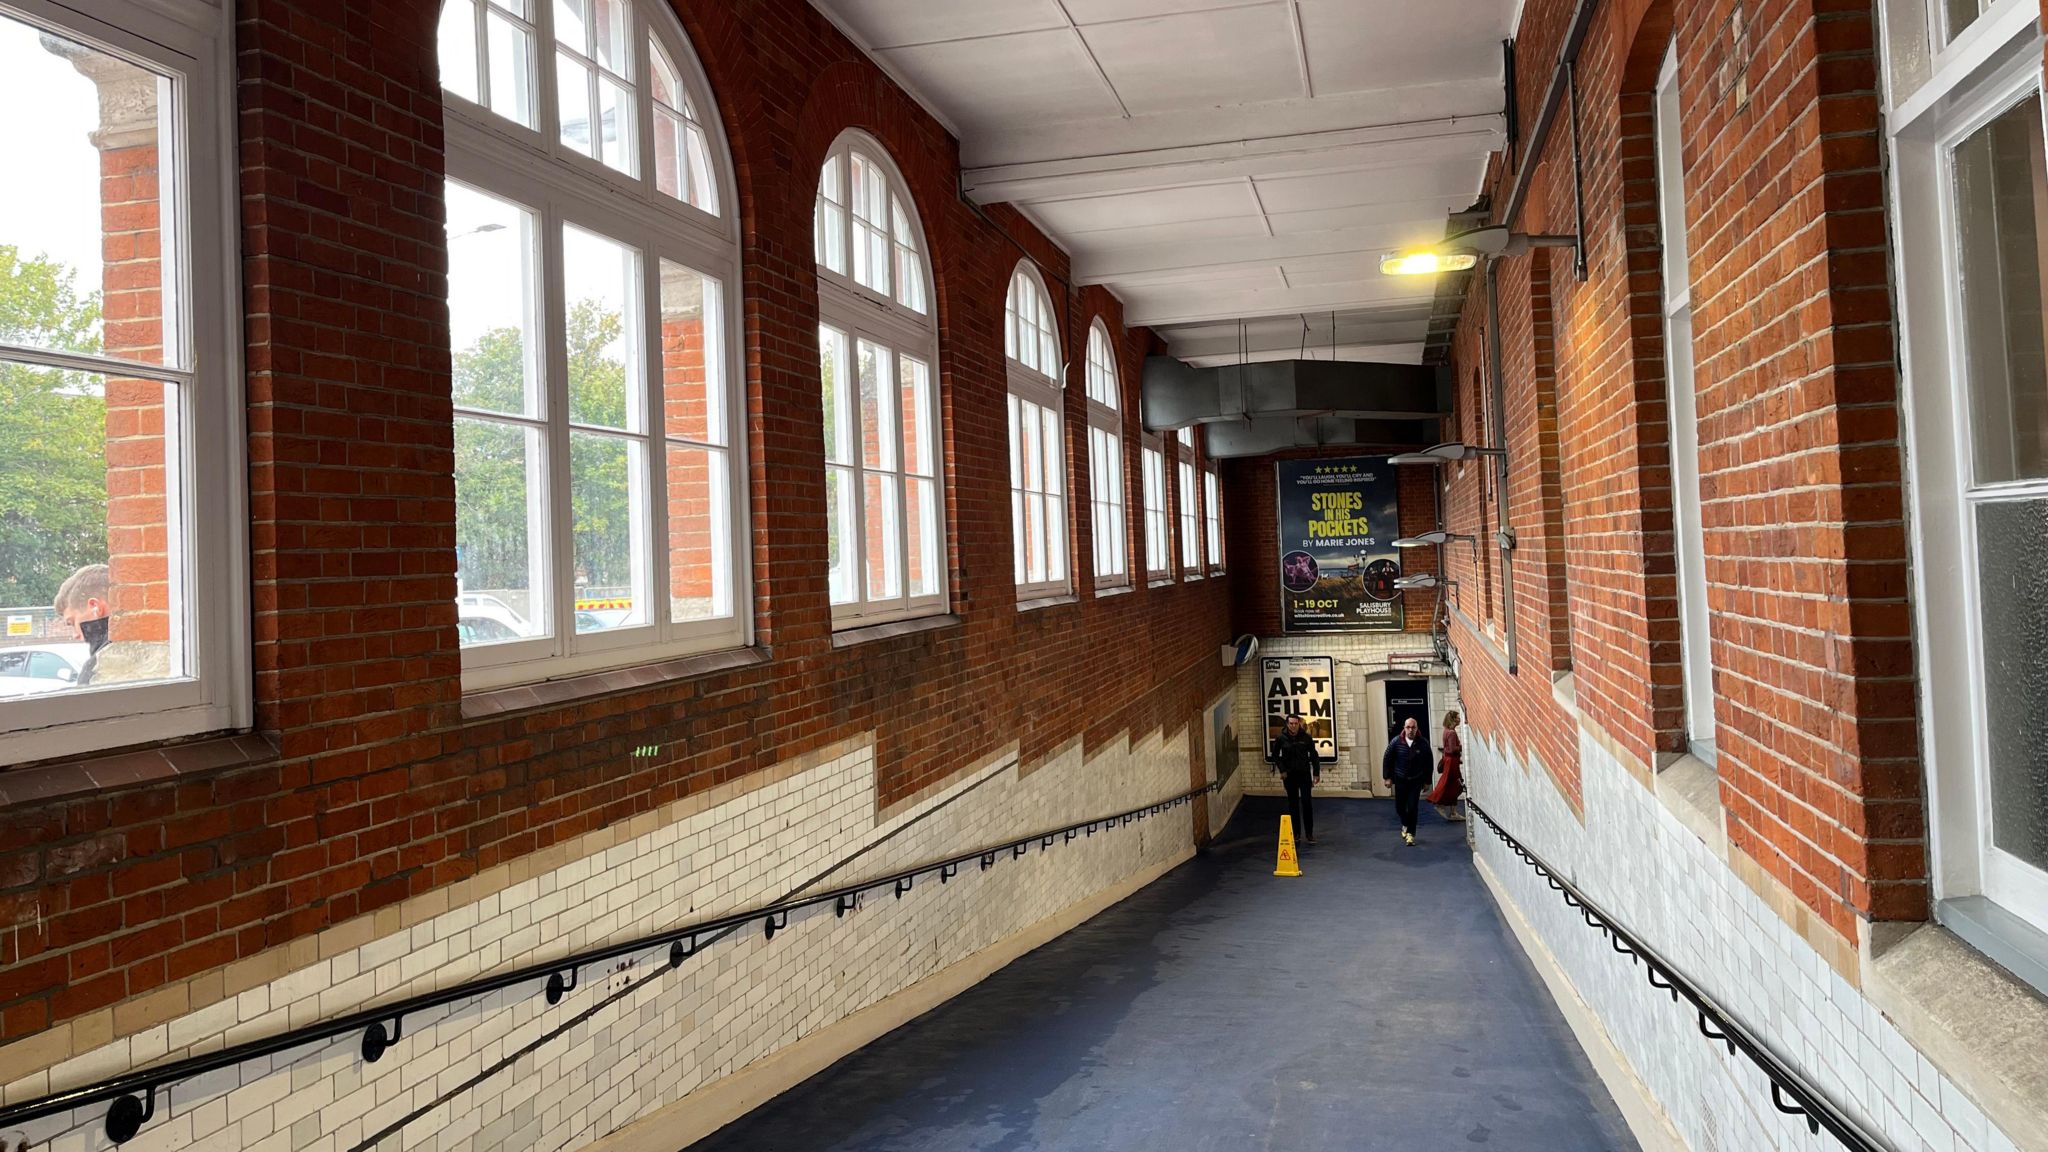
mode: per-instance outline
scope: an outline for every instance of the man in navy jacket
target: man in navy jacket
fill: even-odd
[[[1431,749],[1422,735],[1417,721],[1411,716],[1406,721],[1400,733],[1389,744],[1383,756],[1383,778],[1392,785],[1404,843],[1414,845],[1420,797],[1430,783],[1432,772]]]

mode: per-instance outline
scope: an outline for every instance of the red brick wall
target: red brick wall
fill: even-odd
[[[1510,483],[1521,675],[1510,678],[1461,623],[1465,702],[1474,727],[1536,756],[1577,803],[1575,722],[1541,673],[1565,603],[1578,717],[1643,766],[1682,746],[1650,94],[1676,14],[1706,541],[1721,780],[1731,840],[1847,937],[1859,918],[1922,918],[1927,904],[1907,611],[1898,419],[1871,10],[1798,0],[1746,0],[1685,5],[1628,0],[1602,7],[1578,64],[1589,281],[1577,283],[1566,252],[1503,261],[1501,298],[1512,468]],[[1571,7],[1546,0],[1526,7],[1518,37],[1522,122],[1533,123]],[[1571,132],[1560,120],[1518,227],[1529,232],[1571,230]],[[1541,368],[1517,350],[1547,304],[1553,326],[1558,482],[1553,493],[1543,474]],[[1478,279],[1452,351],[1461,379],[1485,360]],[[1451,524],[1468,524],[1486,514],[1478,468],[1452,481]],[[1544,536],[1562,529],[1564,596]],[[1549,293],[1531,285],[1531,267],[1549,260]],[[1488,573],[1453,555],[1459,578],[1485,580]]]
[[[51,801],[19,800],[0,813],[1,1041],[290,940],[855,733],[874,731],[884,802],[908,795],[1015,741],[1028,761],[1069,740],[1184,727],[1231,681],[1213,653],[1227,637],[1230,581],[1220,578],[1096,599],[1084,564],[1075,603],[1017,614],[1011,564],[1002,330],[1005,281],[1021,251],[1034,257],[1060,302],[1069,363],[1069,492],[1087,491],[1081,374],[1088,320],[1101,313],[1116,339],[1126,396],[1133,400],[1149,333],[1125,330],[1113,297],[1069,288],[1066,256],[1013,212],[972,209],[957,196],[958,149],[948,135],[802,0],[678,0],[678,10],[710,77],[737,167],[744,281],[728,304],[742,309],[753,609],[762,664],[481,719],[463,718],[456,631],[450,368],[441,182],[444,160],[431,4],[378,0],[342,7],[310,0],[242,0],[237,39],[257,722],[282,750],[274,761]],[[811,207],[825,149],[848,126],[877,136],[903,170],[933,256],[952,610],[959,620],[936,631],[834,649],[828,600]],[[1070,510],[1073,556],[1091,556],[1087,516]]]

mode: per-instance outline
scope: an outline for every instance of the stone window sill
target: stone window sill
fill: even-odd
[[[1079,603],[1079,597],[1070,593],[1023,600],[1017,603],[1016,610],[1020,613]]]
[[[46,803],[73,796],[178,777],[248,766],[275,760],[279,754],[278,746],[262,735],[245,733],[50,763],[0,772],[0,808]]]
[[[1132,585],[1127,583],[1113,586],[1097,588],[1094,593],[1096,598],[1100,599],[1132,593],[1135,589]]]
[[[463,696],[460,713],[467,720],[579,703],[597,697],[765,663],[769,656],[758,648],[741,648],[689,656],[676,659],[529,684],[490,689]]]
[[[1719,792],[1718,777],[1713,767],[1688,753],[1682,753],[1656,773],[1654,788],[1656,798],[1684,825],[1704,842],[1717,858],[1726,864],[1728,855],[1724,812]]]
[[[1912,1045],[1974,1101],[1992,1121],[2028,1152],[2048,1150],[2048,1003],[2039,991],[1940,924],[1879,925],[1866,928],[1862,961],[1863,992]],[[1945,924],[1971,918],[1970,910],[1953,907],[1964,901],[1946,901],[1938,911]]]
[[[1168,576],[1150,578],[1147,584],[1147,588],[1157,588],[1170,586],[1174,583],[1174,579],[1170,575]]]
[[[835,632],[832,637],[832,647],[838,649],[903,636],[937,631],[961,625],[962,619],[949,613],[852,628]]]

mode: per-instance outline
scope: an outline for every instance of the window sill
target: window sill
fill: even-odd
[[[757,648],[738,648],[535,683],[488,689],[463,696],[460,713],[467,720],[571,704],[606,695],[765,663],[769,656]]]
[[[1131,593],[1135,590],[1133,586],[1127,583],[1108,587],[1097,588],[1094,592],[1095,598],[1100,599],[1123,595]]]
[[[835,632],[832,638],[832,648],[839,649],[901,636],[938,631],[960,625],[961,618],[950,613],[850,628]]]
[[[1174,579],[1170,576],[1157,577],[1149,578],[1147,582],[1147,588],[1157,588],[1169,586],[1174,583]]]
[[[2003,968],[1945,926],[1981,918],[1964,900],[1942,902],[1938,911],[1944,925],[1872,925],[1865,935],[1862,969],[1864,994],[1930,1062],[1968,1094],[1990,1120],[2029,1149],[2048,1148],[2039,1136],[2029,1139],[2021,1133],[2048,1133],[2048,999],[2013,972]],[[1885,947],[1873,939],[1889,930],[1905,929]],[[2030,928],[2043,948],[2048,940]]]
[[[1718,777],[1713,767],[1689,753],[1682,753],[1656,773],[1654,788],[1656,797],[1678,820],[1703,841],[1719,860],[1727,862],[1727,845],[1724,809],[1720,799]]]
[[[35,767],[0,772],[0,809],[49,802],[67,797],[184,776],[263,763],[276,759],[280,750],[267,738],[254,734],[240,734],[50,763]]]
[[[1021,600],[1017,603],[1016,609],[1019,613],[1078,603],[1079,597],[1070,593]]]
[[[1204,578],[1201,573],[1191,572],[1183,574],[1182,578],[1184,582],[1190,582],[1200,580]]]

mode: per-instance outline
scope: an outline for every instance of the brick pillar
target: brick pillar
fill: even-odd
[[[158,76],[104,54],[59,50],[99,89],[100,125],[90,136],[101,157],[103,352],[109,356],[155,363],[164,361],[158,129]],[[153,380],[110,378],[105,381],[108,561],[112,585],[110,641],[169,642],[171,621],[164,384]]]

